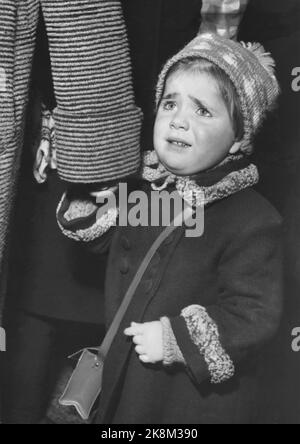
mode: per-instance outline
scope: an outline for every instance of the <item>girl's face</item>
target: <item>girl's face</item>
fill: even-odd
[[[163,98],[158,110],[154,130],[154,146],[161,163],[172,173],[183,176],[192,175],[216,166],[225,159],[229,152],[233,154],[239,150],[239,144],[235,142],[235,136],[231,118],[225,103],[220,93],[216,82],[208,74],[192,72],[178,72],[171,75],[167,80]]]

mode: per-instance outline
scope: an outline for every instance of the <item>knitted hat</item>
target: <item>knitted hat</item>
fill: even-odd
[[[192,41],[181,51],[166,63],[160,75],[157,87],[157,94],[156,96],[157,106],[160,102],[163,94],[168,73],[173,66],[182,59],[189,57],[195,57],[203,58],[213,63],[223,70],[231,80],[235,87],[240,100],[244,123],[244,135],[241,147],[241,151],[247,154],[251,154],[253,148],[252,144],[253,138],[265,117],[268,111],[270,111],[274,108],[280,92],[280,88],[274,73],[275,63],[270,54],[266,52],[262,45],[258,43],[239,43],[226,39],[214,34],[203,34],[198,36]]]
[[[138,170],[140,162],[140,134],[142,119],[142,114],[135,104],[132,81],[131,64],[127,34],[120,0],[41,0],[42,7],[47,29],[55,94],[58,107],[54,110],[55,132],[55,142],[57,153],[57,166],[60,177],[68,182],[83,183],[105,182],[129,176]]]

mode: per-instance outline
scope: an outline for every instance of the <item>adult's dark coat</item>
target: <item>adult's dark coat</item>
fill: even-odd
[[[248,189],[210,206],[205,210],[205,229],[203,237],[191,238],[185,237],[184,227],[179,227],[159,249],[148,268],[121,325],[105,363],[103,389],[99,404],[97,423],[145,424],[169,423],[173,424],[248,423],[255,421],[257,394],[257,365],[258,351],[273,334],[278,326],[281,310],[281,285],[280,218],[272,206],[252,189]],[[93,248],[101,253],[111,241],[106,286],[106,323],[110,324],[138,267],[146,253],[163,228],[156,227],[118,227],[110,232]],[[203,305],[218,326],[221,343],[236,365],[236,375],[226,383],[214,386],[210,384],[207,366],[197,347],[192,342],[180,314],[182,309],[193,304]],[[163,316],[169,316],[178,343],[189,367],[189,373],[182,367],[175,367],[169,370],[159,365],[143,365],[138,359],[131,340],[124,335],[124,330],[132,322],[147,322],[159,320]]]

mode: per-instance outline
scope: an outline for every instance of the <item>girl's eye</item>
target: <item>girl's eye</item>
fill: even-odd
[[[196,112],[199,116],[204,117],[212,117],[211,113],[205,108],[201,107],[202,108],[198,108]]]
[[[162,106],[165,111],[171,111],[175,109],[176,105],[176,103],[171,101],[166,101],[168,102],[164,102]]]

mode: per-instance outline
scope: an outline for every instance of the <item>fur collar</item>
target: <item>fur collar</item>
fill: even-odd
[[[245,156],[228,156],[220,165],[213,169],[190,177],[177,176],[167,171],[159,161],[155,151],[146,151],[143,156],[142,177],[144,180],[150,182],[153,190],[160,191],[164,190],[171,186],[176,188],[181,197],[192,207],[203,205],[206,206],[212,203],[225,198],[242,190],[253,186],[259,182],[259,174],[256,166],[249,161]]]

